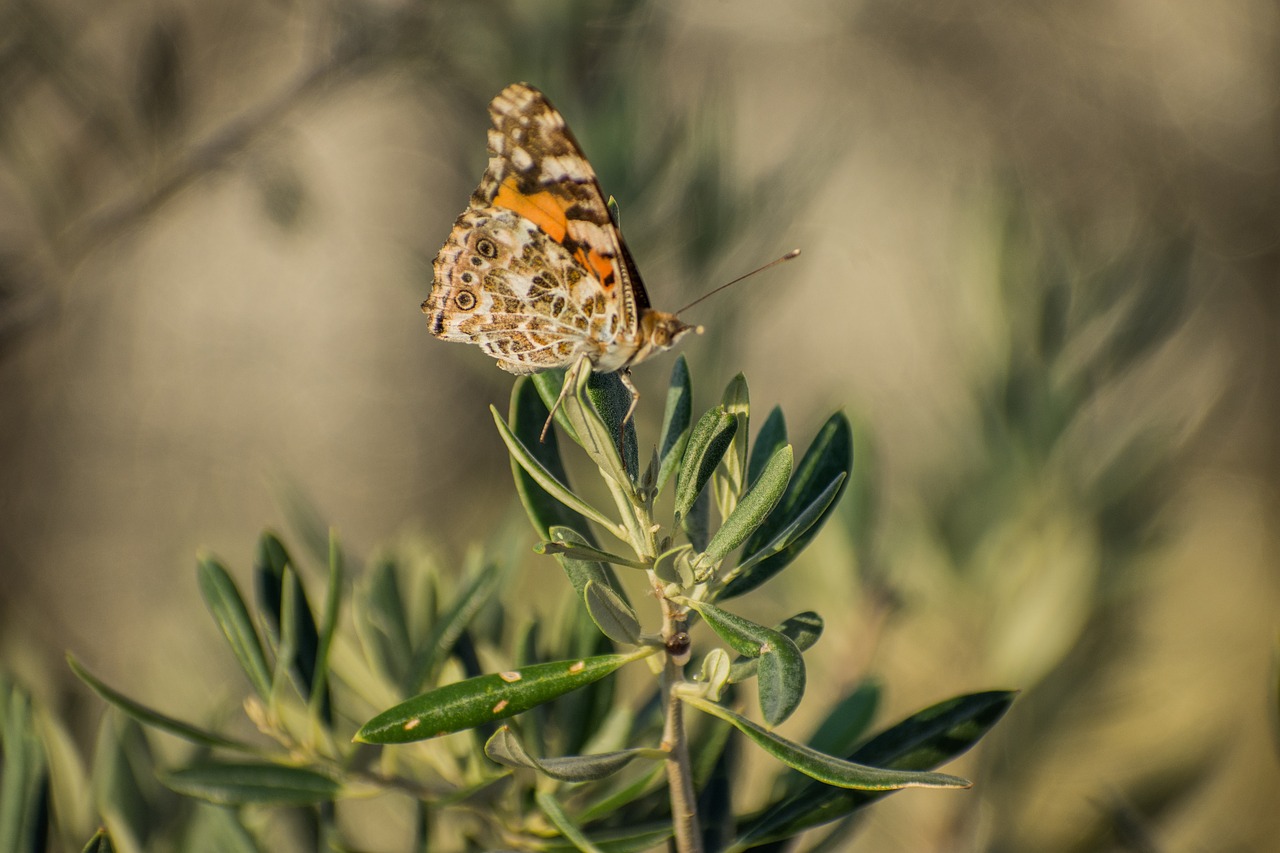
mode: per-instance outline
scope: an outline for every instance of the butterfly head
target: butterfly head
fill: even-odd
[[[629,361],[634,364],[643,361],[674,346],[678,341],[690,332],[701,334],[704,327],[684,323],[674,314],[650,309],[644,312],[640,319],[641,335],[641,346]]]

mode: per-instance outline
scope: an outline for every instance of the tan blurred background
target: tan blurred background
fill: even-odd
[[[900,793],[873,809],[849,850],[1270,850],[1280,836],[1280,783],[1268,701],[1280,589],[1275,531],[1280,470],[1280,8],[1265,0],[1046,4],[991,2],[409,3],[6,2],[0,6],[0,604],[2,661],[87,727],[101,711],[68,683],[61,654],[74,648],[108,681],[176,712],[193,712],[239,689],[194,585],[194,555],[207,548],[244,573],[260,528],[291,529],[290,496],[302,495],[358,555],[408,534],[431,538],[446,563],[512,518],[515,495],[486,403],[503,404],[511,384],[479,351],[434,341],[416,307],[430,287],[430,262],[482,171],[487,99],[515,79],[540,85],[566,116],[622,210],[622,221],[656,307],[669,308],[797,245],[803,258],[697,308],[711,334],[686,347],[703,406],[741,369],[760,413],[780,403],[803,444],[832,409],[844,407],[874,446],[874,517],[849,504],[774,600],[749,605],[762,620],[816,607],[828,618],[828,634],[809,656],[815,694],[782,733],[802,738],[828,696],[872,672],[887,685],[886,720],[965,690],[1026,688],[1010,716],[960,769],[979,781],[970,793]],[[657,399],[668,360],[638,369],[640,388]]]

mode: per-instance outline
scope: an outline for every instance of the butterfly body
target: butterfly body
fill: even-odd
[[[503,370],[520,375],[569,366],[586,356],[595,372],[621,371],[625,383],[635,392],[626,375],[629,367],[671,347],[693,328],[672,314],[651,309],[642,283],[592,169],[559,113],[534,87],[519,82],[508,87],[490,103],[489,165],[467,209],[460,215],[436,259],[432,291],[422,306],[431,333],[442,339],[479,345]]]

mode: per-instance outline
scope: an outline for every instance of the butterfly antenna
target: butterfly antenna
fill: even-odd
[[[727,283],[717,287],[675,312],[677,316],[717,293],[749,277],[797,257],[801,254],[801,250],[797,248],[771,262],[738,277]]]

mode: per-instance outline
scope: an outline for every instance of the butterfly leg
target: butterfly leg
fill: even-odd
[[[620,455],[623,453],[624,444],[625,426],[631,419],[634,412],[637,407],[640,396],[639,392],[632,380],[629,367],[618,370],[619,379],[631,395],[631,402],[624,417],[619,424],[618,446]]]
[[[540,435],[540,443],[544,441],[554,418],[556,412],[560,407],[570,390],[577,385],[577,377],[578,375],[574,369],[566,370],[561,391],[551,409],[545,422]]]

